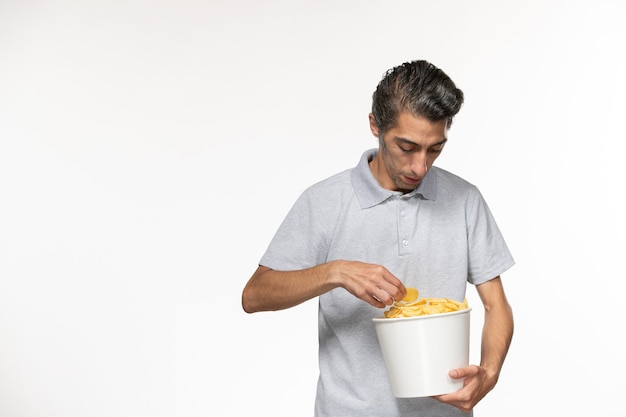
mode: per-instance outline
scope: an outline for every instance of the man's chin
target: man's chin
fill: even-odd
[[[419,184],[418,184],[414,186],[406,184],[404,184],[400,187],[398,187],[397,191],[399,191],[405,194],[409,193],[415,190]]]

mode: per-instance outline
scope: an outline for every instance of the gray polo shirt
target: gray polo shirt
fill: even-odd
[[[373,149],[365,152],[356,167],[337,174],[306,189],[297,200],[274,236],[260,264],[276,270],[298,270],[334,260],[352,260],[383,265],[407,286],[418,288],[421,297],[447,297],[462,301],[465,297],[466,283],[480,284],[498,276],[513,265],[514,261],[485,201],[476,187],[454,174],[433,166],[417,189],[407,194],[384,189],[378,184],[368,165],[378,150]],[[319,296],[319,365],[320,371],[315,407],[315,417],[334,416],[468,416],[459,410],[429,398],[397,399],[392,394],[372,320],[384,311],[359,300],[341,287]]]

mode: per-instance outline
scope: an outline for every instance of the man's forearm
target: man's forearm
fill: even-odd
[[[485,307],[485,318],[482,337],[481,354],[481,366],[483,366],[494,380],[494,385],[498,378],[511,343],[514,329],[514,321],[511,307],[505,300],[495,305]]]

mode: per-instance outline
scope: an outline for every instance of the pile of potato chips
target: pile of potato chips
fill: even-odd
[[[469,305],[466,298],[462,303],[448,298],[426,298],[418,299],[419,292],[414,288],[407,288],[407,295],[401,300],[394,303],[384,314],[386,318],[411,317],[449,312],[467,309]]]

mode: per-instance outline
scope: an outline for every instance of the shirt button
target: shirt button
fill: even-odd
[[[407,246],[409,243],[410,242],[406,239],[403,239],[401,243],[402,243],[403,246]]]
[[[401,217],[404,217],[406,213],[405,210],[401,210],[400,213]]]

